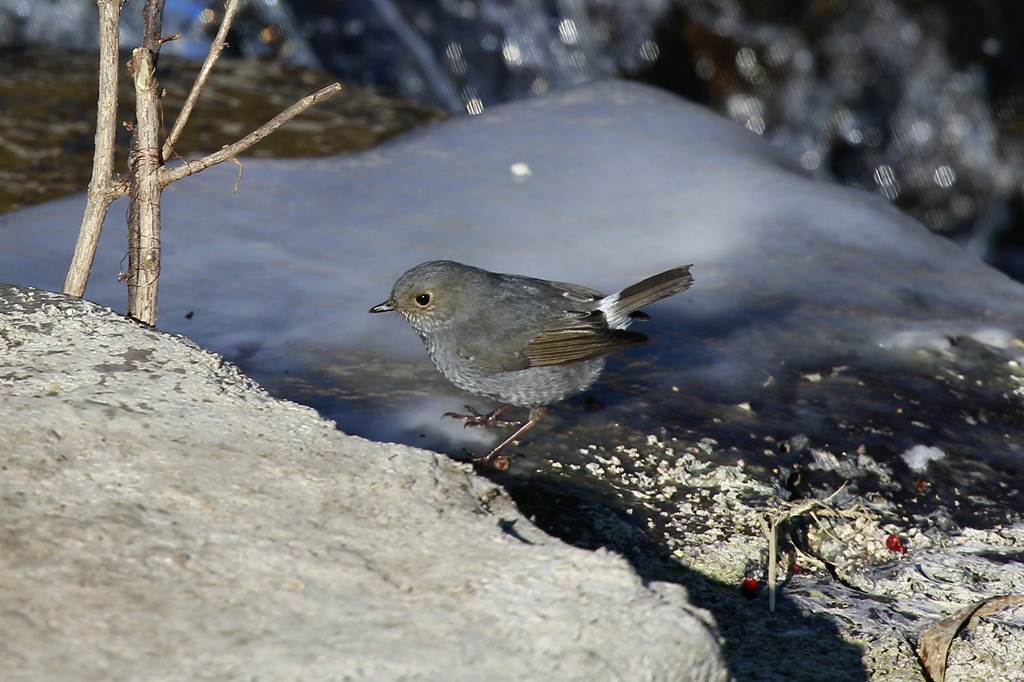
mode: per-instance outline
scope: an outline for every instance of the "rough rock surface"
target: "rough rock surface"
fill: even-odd
[[[557,679],[726,680],[714,630],[706,615],[689,604],[683,587],[662,583],[642,584],[628,564],[614,554],[574,549],[545,535],[517,512],[503,492],[447,458],[426,451],[348,437],[304,407],[274,399],[218,356],[180,338],[147,328],[89,303],[37,290],[0,285],[0,678],[7,680],[112,680]]]

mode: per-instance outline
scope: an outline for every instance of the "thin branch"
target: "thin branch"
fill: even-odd
[[[233,144],[224,146],[221,150],[196,160],[185,161],[184,165],[161,169],[162,185],[166,186],[185,177],[193,175],[209,167],[223,162],[244,151],[266,137],[279,127],[318,102],[323,101],[337,94],[342,88],[341,83],[334,83],[300,100],[256,130]],[[112,199],[123,197],[128,193],[128,188],[124,185],[111,188]]]
[[[154,54],[154,63],[163,43],[162,28],[162,22],[166,0],[146,0],[143,12],[143,38],[142,47]]]
[[[97,121],[92,176],[89,184],[87,204],[75,249],[63,289],[63,293],[77,297],[83,297],[93,263],[104,219],[111,202],[121,194],[114,184],[114,148],[116,131],[119,55],[119,21],[121,9],[125,0],[98,0],[100,28],[99,89],[98,94]]]
[[[159,174],[162,163],[159,157],[159,106],[153,53],[144,47],[133,50],[133,59],[137,112],[131,161],[130,206],[128,232],[129,252],[128,279],[128,316],[150,325],[155,325],[158,278],[160,267],[160,204],[162,187]]]
[[[204,63],[189,94],[184,103],[172,129],[164,143],[162,151],[162,159],[168,159],[174,154],[174,147],[182,132],[218,58],[225,47],[228,33],[239,6],[239,0],[226,0],[223,20]]]
[[[207,168],[233,158],[269,135],[285,123],[312,106],[337,94],[342,88],[341,83],[334,83],[300,100],[248,135],[234,143],[225,146],[216,152],[197,160],[187,161],[183,165],[172,168],[164,168],[161,172],[161,181],[163,187],[173,182],[197,173]]]
[[[133,129],[130,176],[130,204],[128,228],[129,253],[128,284],[128,316],[150,325],[156,324],[157,308],[157,291],[160,268],[160,205],[163,186],[160,181],[160,171],[164,161],[160,156],[160,117],[158,88],[155,76],[156,61],[162,41],[161,29],[165,0],[147,0],[143,11],[144,23],[143,47],[134,49],[132,64],[136,98],[136,117]]]
[[[230,160],[234,162],[238,169],[238,176],[235,184],[232,191],[233,194],[237,192],[239,188],[242,181],[243,173],[243,165],[237,158],[233,158]]]

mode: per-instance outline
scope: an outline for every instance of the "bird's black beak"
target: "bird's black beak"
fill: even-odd
[[[389,302],[385,302],[372,307],[369,311],[369,313],[376,313],[389,312],[395,310],[395,308],[393,304]]]

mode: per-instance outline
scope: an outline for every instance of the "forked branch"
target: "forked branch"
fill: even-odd
[[[338,82],[302,99],[242,139],[200,159],[169,169],[164,166],[165,160],[170,157],[218,58],[226,44],[226,37],[241,0],[226,0],[223,23],[168,138],[160,145],[159,90],[155,78],[156,57],[163,40],[160,33],[165,0],[147,0],[143,11],[144,23],[143,46],[134,51],[131,68],[136,87],[136,120],[128,126],[134,132],[128,181],[115,178],[113,173],[114,139],[116,130],[119,17],[125,0],[97,0],[100,17],[100,73],[96,142],[92,179],[89,186],[87,207],[64,289],[67,294],[80,297],[84,294],[105,216],[112,201],[127,194],[131,195],[129,214],[129,315],[149,324],[156,322],[157,285],[160,268],[160,202],[162,190],[171,183],[227,160],[238,162],[237,156],[313,105],[338,93],[342,87]]]

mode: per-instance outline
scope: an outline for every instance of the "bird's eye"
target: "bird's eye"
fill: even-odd
[[[431,299],[430,293],[423,293],[418,295],[417,295],[415,299],[416,303],[422,307],[424,307],[428,305]]]

